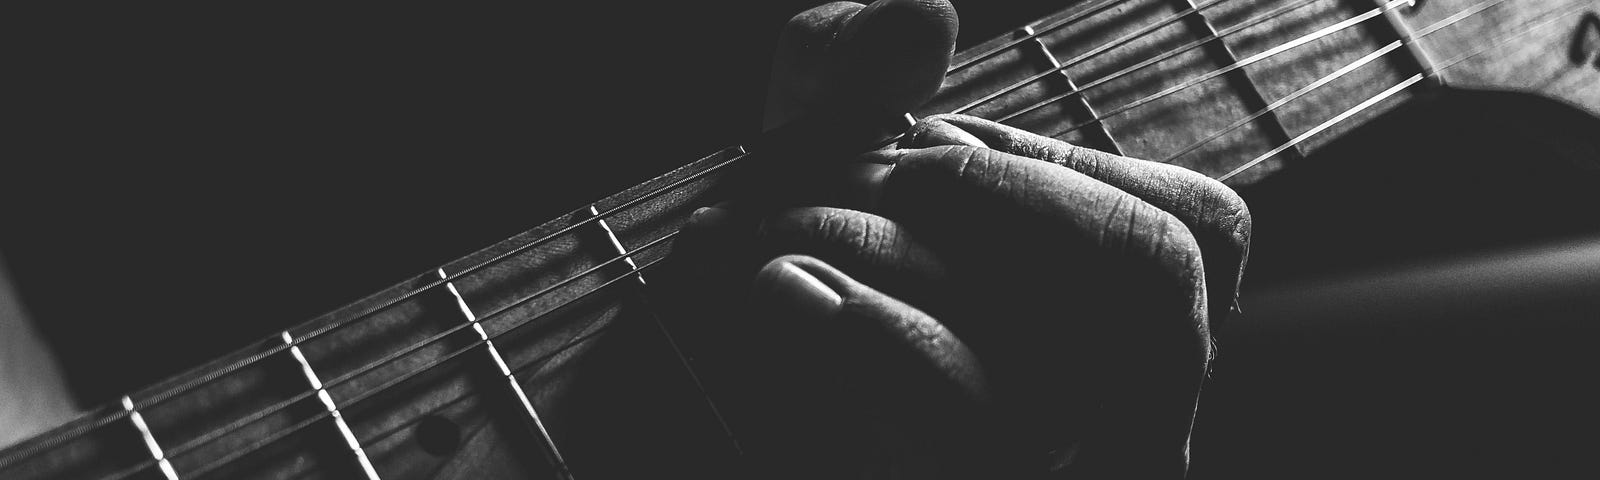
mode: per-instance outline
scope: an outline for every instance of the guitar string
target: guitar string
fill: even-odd
[[[653,198],[712,172],[743,158],[738,156],[690,176],[607,210],[598,215],[575,222],[544,237],[527,243],[442,279],[435,280],[407,293],[362,311],[342,321],[327,324],[296,337],[292,343],[273,342],[273,346],[219,369],[212,370],[178,386],[169,388],[148,396],[138,392],[128,395],[134,398],[144,397],[135,408],[150,408],[248,366],[287,350],[294,346],[369,317],[417,295],[496,263],[509,257],[545,243],[572,231]],[[1116,2],[1107,2],[1081,12],[1039,31],[1035,35],[1055,30],[1109,7]],[[1146,27],[1135,33],[1143,34],[1225,0],[1212,0]],[[1094,52],[1080,57],[1084,59],[1135,39],[1137,35],[1128,35],[1096,48]],[[83,430],[91,430],[122,418],[127,414],[119,409],[111,412],[112,417],[96,423]],[[1263,17],[1254,20],[1261,22],[1269,18]],[[51,447],[46,444],[40,451]],[[1014,42],[1010,47],[1020,44]]]
[[[578,228],[604,219],[620,211],[631,208],[651,199],[676,190],[747,157],[747,153],[740,154],[603,211],[597,215],[577,221],[552,233],[514,248],[468,268],[432,282],[342,320],[324,325],[296,338],[292,344],[278,341],[271,347],[173,387],[165,388],[141,400],[143,391],[155,388],[149,387],[128,395],[136,400],[135,410],[148,409],[275,355],[345,326],[356,323],[406,300],[494,264],[513,255],[543,244],[567,234]],[[125,409],[101,406],[102,413],[86,415],[77,426],[51,435],[48,440],[23,446],[0,460],[0,470],[88,434],[102,427],[126,418],[128,414]]]
[[[972,56],[953,65],[946,71],[947,76],[976,64],[1042,35],[1052,32],[1095,14],[1117,4],[1123,0],[1104,0],[1098,4],[1075,13],[1054,24],[1037,30],[1033,33],[1007,42],[983,53]]]
[[[184,385],[150,397],[143,402],[145,408],[161,403],[170,398],[267,357],[274,355],[300,343],[305,342],[369,316],[438,286],[475,272],[513,255],[542,244],[585,225],[601,220],[619,211],[630,208],[703,176],[741,159],[741,155],[624,203],[586,219],[579,221],[548,235],[496,256],[488,260],[418,288],[408,293],[361,312],[343,321],[329,324],[301,335],[293,343],[286,345],[281,344],[200,378],[191,385]],[[1110,6],[1117,2],[1111,1],[1083,11],[1046,28],[1035,35],[1058,29]],[[1177,21],[1183,17],[1226,0],[1214,0],[1165,19],[1147,30]],[[1097,52],[1103,52],[1137,38],[1137,35],[1129,35],[1097,48]]]
[[[407,293],[402,298],[387,302],[373,309],[367,310],[362,314],[358,314],[357,317],[347,318],[346,322],[333,323],[335,325],[326,325],[313,331],[300,339],[295,343],[309,341],[319,334],[325,333],[348,323],[371,314],[390,306],[394,306],[398,301],[415,296],[423,291],[428,291],[435,287],[444,283],[467,274],[488,265],[505,258],[520,251],[524,251],[532,246],[538,245],[541,243],[564,234],[570,232],[578,227],[604,218],[610,214],[616,213],[616,211],[626,210],[626,208],[631,208],[639,203],[645,202],[649,198],[657,197],[665,192],[676,189],[686,183],[710,173],[710,171],[720,170],[748,156],[742,154],[723,162],[693,174],[687,178],[680,179],[665,187],[647,192],[639,197],[632,198],[629,202],[625,202],[620,205],[605,211],[599,216],[594,216],[594,218],[585,219],[582,221],[575,222],[569,226],[559,230],[555,234],[551,234],[534,241],[518,247],[513,250],[506,253],[499,254],[489,261],[481,262],[475,266],[445,278],[428,286],[423,286],[418,290]],[[168,390],[165,395],[159,395],[148,402],[144,402],[143,408],[148,408],[156,403],[160,403],[169,398],[174,397],[182,392],[182,390],[192,389],[192,387],[198,387],[196,382],[191,382],[183,387],[176,387],[172,390]],[[245,362],[238,362],[226,369],[232,371],[255,362],[259,362],[260,358],[269,357],[273,354],[280,352],[288,346],[280,346],[278,349],[272,350],[263,354],[253,355],[254,357],[246,358]],[[94,422],[84,429],[77,430],[92,430],[98,427],[113,421],[120,419],[120,416],[110,416],[110,418],[104,418],[102,421]],[[222,375],[228,372],[223,370],[222,373],[214,374],[211,379],[217,378]],[[70,438],[80,437],[81,434],[69,435],[65,440],[70,440]],[[202,384],[206,381],[200,381],[198,384]]]
[[[1335,80],[1377,58],[1403,46],[1405,40],[1395,40],[1387,45],[1337,70],[1243,118],[1169,155],[1159,162],[1169,163],[1250,122],[1314,90],[1322,85]],[[1500,3],[1505,0],[1484,1],[1439,21],[1415,32],[1412,38],[1417,39],[1423,38],[1440,29],[1447,27]]]
[[[1178,55],[1201,47],[1243,30],[1253,27],[1294,10],[1316,3],[1319,0],[1305,0],[1298,3],[1282,6],[1266,13],[1246,20],[1201,39],[1167,51],[1138,63],[1092,81],[1071,92],[1056,95],[1024,109],[1015,111],[995,121],[1003,122],[1049,104],[1068,98],[1085,95],[1088,91]],[[997,95],[991,95],[965,106],[953,113],[964,113],[998,97]],[[1063,63],[1060,68],[1054,68],[1035,77],[1042,78],[1048,75],[1063,72],[1072,65]],[[1007,91],[1012,91],[1025,85],[1020,84],[1011,86]],[[1037,79],[1029,78],[1028,83]]]
[[[1384,91],[1343,112],[1287,142],[1237,167],[1228,173],[1217,178],[1220,182],[1250,169],[1286,149],[1313,136],[1404,88],[1420,81],[1427,77],[1446,70],[1461,62],[1479,55],[1514,39],[1531,32],[1542,26],[1576,12],[1582,8],[1581,4],[1576,7],[1562,10],[1530,23],[1538,22],[1533,26],[1499,38],[1472,52],[1441,63],[1434,71],[1415,74]]]
[[[1399,41],[1395,41],[1343,67],[1331,74],[1315,81],[1290,96],[1273,104],[1270,108],[1280,107],[1307,92],[1325,85],[1333,79],[1358,68],[1385,54],[1391,52],[1402,45]],[[377,388],[369,390],[347,401],[347,405],[353,405],[407,379],[440,365],[476,347],[477,342],[463,349],[431,362],[419,369],[397,378]],[[1452,25],[1461,20],[1475,15],[1483,10],[1503,2],[1505,0],[1494,0],[1482,2],[1462,12],[1428,26],[1418,32],[1417,38],[1433,33],[1441,29]],[[323,417],[318,417],[302,421],[299,425],[269,437],[254,448],[249,448],[229,458],[236,458],[269,444],[313,423]],[[1409,81],[1398,84],[1386,91],[1372,97],[1352,111],[1362,108],[1386,97],[1399,89],[1413,84],[1420,79],[1420,73]],[[404,424],[402,425],[374,435],[371,441],[384,438],[403,428]],[[614,279],[584,294],[587,295],[606,288],[609,284],[629,278],[625,275]],[[1350,117],[1348,112],[1335,117],[1325,124],[1337,123]],[[547,315],[554,313],[553,311],[536,316],[525,321],[523,325],[530,324]],[[378,363],[384,364],[409,352],[402,352]],[[1447,69],[1461,60],[1456,60],[1443,65],[1439,70]],[[486,320],[507,309],[502,307],[489,315]],[[642,270],[662,260],[659,259],[637,270]],[[361,372],[343,376],[340,379],[348,379]],[[1509,36],[1500,40],[1496,44],[1509,40]],[[570,343],[557,351],[564,350],[570,347]],[[657,242],[652,242],[649,247],[659,243],[659,238]],[[182,453],[175,450],[174,457]],[[554,310],[558,310],[566,305],[565,303]],[[373,368],[379,365],[369,365],[368,369]],[[673,234],[668,234],[662,238],[668,238]],[[511,329],[514,330],[522,326],[519,325]],[[527,364],[517,369],[527,368]],[[432,410],[436,411],[444,407],[439,407]],[[587,338],[592,335],[585,335],[582,337]],[[510,330],[501,334],[509,334]],[[227,461],[215,462],[221,464]],[[202,469],[206,472],[211,469]],[[648,246],[637,249],[642,250]],[[586,275],[587,272],[578,275]],[[452,404],[454,400],[446,404]],[[330,386],[334,384],[330,382]]]
[[[1246,122],[1310,92],[1404,45],[1404,41],[1396,40],[1381,48],[1296,91],[1241,121]],[[1426,74],[1433,75],[1450,68],[1460,62],[1481,54],[1495,47],[1577,11],[1573,8],[1550,15],[1542,21],[1530,22],[1535,24],[1516,33],[1498,39],[1488,46],[1442,63],[1438,69]],[[1412,38],[1421,38],[1479,13],[1505,0],[1482,2],[1417,31]],[[422,415],[373,435],[367,443],[380,442],[421,420]],[[1184,150],[1169,156],[1164,162],[1174,159],[1238,126],[1236,123]],[[1378,94],[1364,103],[1369,105],[1398,89],[1414,84],[1419,76],[1390,88],[1387,92]],[[471,396],[469,394],[458,397],[430,410],[429,414],[446,409]],[[540,364],[546,356],[516,368],[514,372]],[[1336,122],[1350,116],[1342,114],[1329,122]],[[576,342],[570,342],[559,350],[564,350]],[[1248,169],[1251,165],[1241,166],[1238,171]]]
[[[341,410],[349,410],[363,401],[442,365],[483,345],[534,323],[545,316],[559,312],[613,286],[617,283],[627,281],[664,261],[663,257],[645,263],[557,305],[546,312],[531,318],[504,331],[471,342],[461,349],[455,350],[430,361],[419,368],[390,379],[379,385],[344,400]],[[276,431],[246,447],[232,450],[228,455],[209,462],[191,472],[185,473],[186,476],[201,476],[308,427],[320,420],[331,418],[332,412],[322,411],[292,425]],[[514,373],[542,363],[608,330],[612,324],[608,323],[573,337],[559,347],[532,360],[527,364],[516,367]],[[156,465],[153,461],[147,460],[137,465],[131,466],[109,478],[115,480],[120,480]],[[167,458],[173,460],[204,445],[200,442],[191,441],[169,450]],[[374,440],[389,433],[381,432],[362,444],[369,444]],[[480,323],[491,320],[492,314],[480,319]],[[437,406],[426,413],[432,413],[441,409]],[[270,413],[280,413],[284,408],[280,408]],[[328,383],[324,388],[334,386]],[[205,443],[218,437],[214,436]]]
[[[634,257],[677,236],[676,230],[613,258],[607,260],[543,288],[528,296],[479,316],[478,324],[487,323],[503,312],[519,307],[537,299],[553,293],[558,289],[616,263]],[[312,397],[317,391],[308,391],[278,402],[179,445],[169,448],[166,456],[173,458],[204,445],[273,414],[281,412],[296,403]],[[324,389],[329,389],[349,382],[449,336],[472,327],[472,322],[463,322],[420,341],[409,345],[361,367],[324,382]],[[617,280],[613,279],[597,289]]]
[[[952,113],[963,113],[992,99],[1036,82],[1051,75],[1096,57],[1115,48],[1145,37],[1157,30],[1193,15],[1198,15],[1202,10],[1227,0],[1211,0],[1140,28],[1070,59],[1058,62],[1060,65],[1019,81],[1007,87],[991,93],[953,111]],[[1305,0],[1293,8],[1279,9],[1279,13],[1310,4],[1317,0]],[[1200,41],[1201,45],[1216,38]],[[1179,52],[1182,48],[1173,50]]]
[[[546,243],[561,236],[635,206],[736,163],[747,157],[745,152],[601,212],[597,215],[575,222],[552,233],[526,243],[443,278],[432,281],[399,296],[363,310],[343,320],[327,323],[295,337],[292,343],[279,342],[275,336],[271,341],[272,346],[222,367],[209,370],[174,386],[160,388],[148,396],[144,393],[162,385],[155,385],[127,395],[136,399],[135,409],[148,409],[296,346],[348,325],[356,323],[413,297],[497,263],[511,256]],[[53,435],[48,440],[27,445],[0,460],[0,468],[8,467],[122,419],[128,415],[124,409],[102,408],[98,418]],[[1117,3],[1113,0],[1086,9],[1041,29],[1034,34],[968,60],[950,71],[955,71],[1010,48],[1014,48],[1026,40],[1060,28],[1099,12]]]
[[[628,209],[666,192],[673,191],[680,186],[741,160],[744,156],[740,155],[645,194],[586,219],[575,222],[559,230],[441,279],[434,281],[405,294],[365,310],[342,321],[328,324],[299,336],[290,344],[278,343],[273,347],[223,368],[213,371],[192,381],[146,398],[139,408],[148,408],[271,356],[372,315],[438,286],[475,272],[511,256],[548,242],[578,228],[603,219],[623,210]],[[1055,30],[1110,5],[1115,2],[1108,2],[1056,23],[1040,32]],[[1152,27],[1158,27],[1178,20],[1185,16],[1226,0],[1212,1],[1167,18]],[[1138,37],[1129,35],[1095,49],[1098,54]],[[1261,18],[1257,21],[1264,21],[1268,18]],[[1147,27],[1147,31],[1155,28]]]
[[[1384,12],[1408,3],[1413,0],[1392,0],[1381,7],[1376,8],[1302,36],[1228,65],[1190,79],[1163,90],[1102,113],[1090,120],[1050,134],[1049,137],[1058,137],[1104,120],[1127,111],[1179,92],[1227,73],[1269,58],[1292,49],[1339,32],[1369,20],[1380,17]],[[1022,111],[1028,111],[1039,108],[1059,100],[1057,97],[1033,104]],[[1014,118],[1016,113],[1002,120]]]
[[[300,337],[295,343],[305,342],[339,327],[360,319],[457,278],[566,233],[578,227],[597,220],[623,209],[630,208],[646,200],[733,163],[745,157],[740,155],[662,188],[645,194],[599,215],[570,225],[554,233],[497,256],[484,262],[363,312],[343,322],[325,326]],[[144,402],[143,408],[148,408],[191,389],[287,349],[287,344],[252,356],[185,385],[171,389]],[[122,415],[114,415],[80,429],[81,433],[64,436],[62,440],[69,440],[94,429],[120,419]],[[1073,20],[1069,19],[1045,30],[1051,30]],[[45,450],[48,446],[36,450]]]
[[[574,305],[592,295],[607,289],[617,283],[631,280],[644,271],[664,261],[663,257],[646,263],[578,296],[563,302],[547,312],[531,318],[511,328],[483,339],[473,341],[463,348],[431,361],[420,368],[385,382],[379,386],[365,391],[346,400],[346,408],[353,406],[386,390],[428,371],[500,337],[507,335],[548,315]],[[190,475],[200,476],[288,436],[313,424],[317,421],[331,417],[332,412],[320,412],[310,418],[255,442],[248,447],[231,452],[228,456],[207,463]],[[523,369],[540,364],[565,351],[601,334],[613,324],[609,323],[574,337],[555,350],[539,357],[517,369]]]

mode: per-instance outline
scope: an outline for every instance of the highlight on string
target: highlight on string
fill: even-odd
[[[348,325],[352,325],[411,298],[434,289],[614,215],[629,210],[751,157],[741,148],[737,154],[602,211],[520,245],[341,320],[319,326],[289,342],[242,359],[210,373],[152,392],[140,406],[146,409],[232,373]],[[1112,110],[1088,122],[1051,135],[1058,136],[1266,58],[1369,19],[1410,1],[1394,0],[1356,16],[1182,83]],[[631,270],[504,331],[478,341],[347,400],[350,404],[363,401],[488,342],[551,315],[660,263],[659,258]],[[1167,162],[1189,153],[1250,121],[1306,95],[1402,46],[1398,39],[1306,85],[1165,158]],[[1308,0],[1275,9],[1096,80],[1073,92],[1043,102],[1057,101],[1166,60],[1173,56],[1312,3]],[[53,433],[45,440],[0,459],[0,468],[6,468],[126,417],[124,409],[98,409],[93,417],[69,429]],[[1219,177],[1225,180],[1246,170],[1436,72],[1423,72],[1412,76]],[[491,319],[641,252],[664,245],[676,232],[653,240],[482,316],[482,320]],[[166,459],[178,457],[315,394],[307,392],[236,420],[226,426],[167,450]],[[1104,0],[1025,37],[1012,40],[953,66],[951,72],[971,67],[1034,38],[1104,11],[1117,3]],[[328,411],[206,464],[193,474],[210,472],[331,415]],[[335,386],[381,367],[472,324],[464,323],[332,380],[325,385]],[[1490,41],[1477,50],[1438,64],[1439,72],[1572,12],[1566,11],[1546,15],[1511,35]],[[1506,1],[1485,0],[1417,31],[1416,38],[1424,37]],[[1063,69],[1131,41],[1126,35],[1061,64]],[[606,330],[602,326],[517,369],[529,368]],[[1226,0],[1211,0],[1157,22],[1163,26]],[[153,460],[127,469],[111,478],[124,478],[159,464]],[[982,101],[989,101],[1021,87],[1024,83],[1005,86]],[[374,437],[383,438],[404,429],[404,423]],[[1039,108],[1037,104],[1026,107],[1023,111]],[[1022,81],[1036,81],[1042,74]],[[1016,117],[1016,111],[1000,120]],[[1150,25],[1138,31],[1153,31]]]

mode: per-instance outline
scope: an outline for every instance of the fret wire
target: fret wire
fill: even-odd
[[[188,452],[247,425],[280,411],[292,404],[311,397],[313,393],[307,392],[292,397],[237,420],[205,435],[189,441],[172,449],[172,456]],[[461,324],[436,334],[390,354],[377,361],[328,381],[327,385],[336,386],[376,369],[469,327],[473,324]],[[615,262],[624,257],[615,257],[540,290],[514,303],[483,315],[479,322],[488,321],[505,311],[552,292],[557,289]],[[678,232],[672,232],[631,251],[630,254],[636,254],[660,244],[676,236]]]
[[[689,357],[685,355],[675,338],[660,317],[654,314],[654,309],[647,306],[642,309],[649,313],[651,319],[661,334],[670,350],[678,360],[696,389],[704,398],[706,404],[719,426],[730,442],[733,449],[737,454],[742,455],[743,450],[737,437],[714,400],[709,393]],[[626,250],[621,241],[606,221],[600,220],[597,224],[616,254],[625,259],[628,266],[637,269],[630,252]],[[641,273],[634,274],[641,287],[647,286],[647,282]],[[591,205],[590,214],[598,216],[598,211]],[[647,299],[641,295],[639,302],[648,303]]]
[[[947,71],[947,75],[962,70],[1032,39],[1040,35],[1048,33],[1076,22],[1091,15],[1096,14],[1118,3],[1121,0],[1104,0],[1099,4],[1074,14],[1048,27],[1040,29],[1031,36],[1016,39],[952,66]]]
[[[496,345],[489,337],[464,297],[453,282],[446,283],[447,288],[465,319],[484,342],[484,348],[489,358],[505,380],[507,386],[519,402],[530,428],[546,450],[547,459],[556,470],[559,478],[566,480],[572,480],[572,474],[556,443],[549,433],[538,413],[509,368]],[[439,278],[449,278],[441,267],[437,271]],[[630,259],[628,265],[634,266]]]
[[[1383,7],[1371,10],[1251,56],[1234,64],[1207,73],[1164,90],[1113,109],[1100,117],[1090,121],[1100,121],[1188,88],[1221,75],[1282,53],[1289,50],[1379,16],[1385,11],[1399,6],[1411,0],[1392,0]],[[1047,135],[1055,137],[1083,128],[1088,123],[1084,123]],[[1036,104],[1028,109],[1038,108],[1044,104]]]
[[[331,417],[336,428],[354,454],[365,476],[370,480],[380,480],[374,468],[368,459],[360,443],[344,419],[339,409],[300,348],[295,344],[293,336],[287,331],[283,331],[281,337],[284,343],[289,346],[291,355],[301,368],[306,379],[326,409],[327,414]]]
[[[1403,41],[1397,40],[1291,93],[1260,110],[1164,158],[1161,162],[1168,163],[1241,126],[1306,94],[1342,76],[1403,45]],[[1415,32],[1413,38],[1420,39],[1502,2],[1506,0],[1486,0]]]
[[[280,345],[272,350],[254,355],[216,371],[209,372],[201,377],[160,392],[151,397],[150,405],[158,404],[267,357],[285,350],[288,346]],[[8,458],[10,465],[58,446],[120,419],[123,413],[114,412],[91,423],[57,435],[46,441]],[[741,150],[736,156],[660,188],[651,191],[602,213],[608,215],[623,209],[632,207],[649,199],[680,187],[689,182],[715,171],[720,170],[748,157],[748,153]],[[332,330],[354,322],[436,286],[444,282],[435,282],[345,320],[320,327],[302,337],[299,341],[307,341]],[[459,277],[556,237],[592,220],[592,218],[568,226],[553,234],[530,242],[456,274],[455,277]],[[1472,54],[1450,61],[1441,70],[1485,51],[1481,50]],[[0,464],[6,468],[9,464]],[[1018,43],[1027,39],[1019,39]]]
[[[124,395],[120,400],[132,423],[141,436],[157,466],[167,480],[178,480],[178,477],[172,466],[165,456],[162,450],[142,416],[136,408],[131,397]]]
[[[628,275],[622,275],[566,301],[549,311],[529,319],[508,330],[492,335],[488,338],[472,342],[465,347],[430,362],[418,369],[399,376],[373,388],[351,397],[349,404],[353,405],[439,366],[470,351],[489,340],[497,338],[579,302],[596,293],[604,290],[619,282],[633,278]],[[196,470],[196,476],[202,475],[288,436],[329,415],[326,411],[271,435],[245,448],[235,451]],[[575,338],[560,348],[536,359],[532,363],[545,361],[580,343],[599,334],[611,325],[598,327],[593,331]],[[658,258],[643,265],[629,273],[639,273],[662,262],[665,258]]]
[[[1071,91],[1078,92],[1080,88],[1069,73],[1061,68],[1061,64],[1043,41],[1035,38],[1033,42],[1040,52],[1053,68],[1046,74],[1058,73]],[[1098,133],[1106,140],[1106,145],[1110,147],[1110,153],[1122,156],[1123,150],[1105,123],[1097,123]],[[1079,105],[1091,118],[1099,116],[1096,110],[1085,95],[1078,95]],[[1024,27],[1023,32],[1029,35],[1034,33],[1031,27]]]
[[[1416,43],[1417,35],[1403,19],[1398,11],[1387,11],[1385,15],[1387,22],[1405,46],[1424,75],[1429,78],[1431,86],[1435,87],[1444,86],[1446,82],[1442,74],[1438,72],[1430,55]],[[1416,0],[1412,0],[1409,6],[1413,8],[1417,6]]]
[[[1170,163],[1175,159],[1196,149],[1298,98],[1315,90],[1325,84],[1335,80],[1396,49],[1401,46],[1401,41],[1395,41],[1353,62],[1342,67],[1338,70],[1317,80],[1253,113],[1163,159],[1160,163]]]
[[[531,360],[526,364],[510,368],[514,375],[519,374],[526,369],[540,365],[551,358],[591,338],[596,337],[611,328],[613,324],[608,323],[571,339],[556,350]],[[470,397],[470,393],[445,402],[409,420],[404,421],[395,426],[372,435],[368,443],[378,443],[399,432],[419,422],[428,415],[433,414],[451,407],[457,403]]]
[[[1218,181],[1224,181],[1297,144],[1332,126],[1337,124],[1384,99],[1397,93],[1405,88],[1422,80],[1426,76],[1418,73],[1374,96],[1305,132],[1286,143],[1274,148],[1252,160],[1217,178]]]
[[[303,335],[296,342],[308,341],[347,325],[355,323],[392,306],[445,283],[475,272],[526,250],[543,244],[596,220],[636,206],[644,202],[674,190],[748,157],[748,153],[741,147],[735,147],[740,152],[734,157],[666,185],[604,211],[600,215],[575,222],[552,233],[519,246],[454,274],[450,278],[433,282],[340,321],[319,327]],[[152,395],[149,404],[155,405],[210,382],[222,376],[258,362],[265,358],[288,349],[286,345],[278,345],[263,352],[253,355],[233,364],[211,372],[194,380]]]
[[[996,121],[1001,122],[1051,103],[1076,95],[1081,95],[1088,90],[1132,74],[1137,71],[1159,63],[1175,56],[1201,47],[1210,42],[1215,41],[1242,30],[1265,22],[1294,10],[1313,4],[1319,0],[1303,0],[1298,3],[1282,6],[1266,13],[1246,20],[1237,25],[1227,28],[1215,35],[1204,38],[1164,52],[1160,54],[1092,81],[1078,91],[1054,96],[1033,105],[1021,111],[1014,112]],[[959,110],[953,113],[964,113]]]
[[[1236,84],[1235,88],[1248,108],[1263,108],[1264,115],[1255,116],[1255,118],[1265,117],[1267,129],[1274,137],[1273,141],[1287,141],[1291,136],[1287,127],[1271,108],[1266,108],[1269,102],[1256,81],[1248,70],[1238,70],[1236,75],[1229,78]],[[1221,56],[1229,63],[1235,63],[1239,61],[1239,57],[1227,42],[1219,41],[1214,43],[1213,52],[1220,52]],[[1212,22],[1204,15],[1197,15],[1201,24],[1207,33],[1216,36],[1218,32]],[[1295,158],[1303,157],[1303,153],[1298,149],[1294,149]],[[1192,5],[1193,0],[1180,0],[1185,3]],[[1386,15],[1394,14],[1396,11],[1388,11]]]
[[[455,274],[445,281],[454,280],[569,232],[590,222],[636,206],[645,201],[675,190],[686,184],[734,164],[748,157],[749,153],[741,147],[732,147],[739,151],[734,157],[687,176],[604,211],[598,216],[579,221],[550,234],[527,243]],[[247,357],[222,368],[208,372],[194,379],[152,394],[146,406],[158,405],[175,397],[216,380],[239,369],[256,364],[266,358],[287,350],[289,346],[279,344],[264,351]],[[90,424],[57,434],[50,439],[13,456],[7,457],[8,463],[0,463],[0,468],[8,467],[13,463],[20,462],[73,440],[121,419],[126,414],[119,410],[110,410],[109,414],[96,420]],[[346,325],[355,323],[367,317],[444,283],[444,281],[436,281],[372,308],[363,311],[345,320],[326,325],[305,334],[298,341],[308,341]]]
[[[1144,37],[1156,30],[1198,13],[1202,9],[1212,6],[1227,0],[1211,0],[1203,4],[1175,14],[1153,24],[1142,27],[1130,33],[1094,48],[1089,51],[1065,61],[1061,61],[1057,67],[1051,70],[1034,75],[983,97],[955,110],[955,113],[960,113],[985,103],[995,98],[1042,79],[1058,71],[1062,71],[1113,49]],[[1037,40],[1038,34],[1030,32],[1023,40]]]
[[[1440,64],[1434,72],[1443,72],[1460,62],[1480,54],[1573,13],[1581,9],[1582,5],[1554,13],[1543,19],[1527,22],[1533,25],[1515,33],[1498,38],[1483,47]],[[1392,95],[1400,89],[1427,78],[1427,74],[1419,73],[1330,120],[1297,137],[1296,142],[1300,141],[1343,120],[1387,96]],[[1471,16],[1505,0],[1499,0],[1492,2],[1484,2],[1477,5],[1483,8],[1470,9],[1448,17],[1420,32],[1417,37],[1423,37],[1439,29]],[[1244,164],[1217,179],[1223,181],[1256,166],[1275,152],[1269,153]]]
[[[739,148],[740,153],[734,157],[644,194],[634,199],[607,210],[599,215],[575,222],[553,233],[532,241],[454,274],[448,279],[436,281],[361,312],[347,319],[322,326],[304,334],[298,341],[308,341],[347,325],[352,324],[446,282],[474,272],[513,255],[542,244],[584,225],[651,199],[748,157],[743,148]],[[193,380],[151,395],[149,405],[158,405],[177,396],[283,351],[292,345],[278,345],[217,370],[212,371]],[[1076,20],[1068,19],[1038,33],[1041,34]],[[59,444],[86,433],[86,431],[62,438]],[[108,420],[88,429],[98,428],[115,420]],[[40,452],[30,452],[30,457]],[[1027,38],[1016,41],[1021,44]]]

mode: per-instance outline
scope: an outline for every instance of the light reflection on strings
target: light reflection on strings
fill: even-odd
[[[507,252],[497,255],[489,260],[478,264],[470,268],[461,270],[447,278],[441,279],[431,284],[407,293],[399,297],[367,310],[344,321],[332,323],[321,327],[301,336],[297,343],[303,343],[338,328],[355,322],[421,293],[448,282],[481,269],[515,254],[537,246],[572,231],[581,226],[597,221],[620,211],[631,208],[659,195],[672,191],[690,182],[701,178],[710,173],[732,165],[749,156],[742,153],[733,157],[699,171],[666,186],[649,192],[603,212],[599,215],[574,222],[552,234],[522,245]],[[250,365],[290,347],[286,345],[279,347],[276,351],[270,350],[247,358],[222,369],[185,384],[160,392],[144,404],[145,408],[160,403],[229,373]],[[101,418],[79,427],[63,433],[59,440],[34,445],[26,452],[19,456],[15,456],[10,459],[16,461],[30,457],[35,454],[85,434],[89,431],[121,419],[121,415],[113,414]],[[420,370],[412,372],[380,388],[365,392],[354,401],[365,399],[404,379],[410,378],[442,362],[471,349],[470,345],[468,349],[456,352],[433,364]],[[575,299],[556,307],[558,309],[600,290],[611,284],[629,276],[621,276],[593,290],[587,291]],[[1488,46],[1477,52],[1454,59],[1444,64],[1440,70],[1447,68],[1489,48]],[[1470,15],[1458,15],[1452,20],[1447,19],[1448,23],[1444,21],[1430,28],[1429,33]],[[1505,0],[1479,3],[1478,12],[1490,5],[1501,3]],[[657,260],[634,270],[634,274],[654,265],[661,260]],[[665,237],[653,241],[648,245],[637,250],[653,246],[666,239]],[[379,363],[365,367],[362,372],[383,365]],[[526,325],[544,315],[526,321],[513,329]],[[1269,106],[1268,109],[1280,106],[1288,101],[1275,102],[1275,106]],[[493,316],[507,309],[501,308],[487,316]],[[1507,41],[1510,37],[1500,39],[1491,46]],[[255,418],[260,418],[273,412],[268,412],[260,415],[251,415]],[[1059,24],[1038,33],[1042,33],[1060,26]],[[206,440],[214,439],[217,435],[207,435]],[[569,344],[560,348],[564,350],[573,346]],[[201,444],[192,442],[190,449]],[[1020,44],[1019,40],[1009,45],[1013,46]],[[518,302],[528,301],[535,297],[530,297]],[[962,68],[972,63],[957,66],[957,68]],[[1073,20],[1069,17],[1063,24]],[[1533,30],[1529,28],[1518,34]],[[1390,5],[1401,3],[1397,0]],[[260,444],[264,446],[270,442]],[[1556,15],[1552,19],[1560,17]]]

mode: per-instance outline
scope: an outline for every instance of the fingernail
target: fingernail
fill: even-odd
[[[693,212],[688,221],[688,226],[698,228],[715,228],[727,224],[729,220],[729,213],[726,209],[714,207],[701,207]]]
[[[916,132],[900,145],[904,148],[921,148],[950,145],[966,145],[980,147],[988,147],[983,141],[970,133],[950,123],[940,120],[927,120],[919,126]]]
[[[786,312],[803,319],[813,319],[818,320],[832,318],[842,307],[842,297],[819,279],[793,263],[782,261],[767,264],[757,276],[756,283],[757,301],[768,303],[762,307],[773,311]]]

